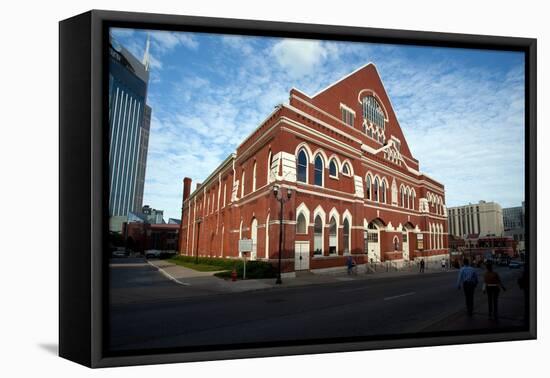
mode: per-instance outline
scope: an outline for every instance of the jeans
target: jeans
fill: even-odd
[[[498,298],[500,290],[501,289],[497,286],[487,286],[488,305],[488,309],[489,317],[493,317],[495,319],[499,318],[498,317]]]
[[[463,283],[463,287],[466,301],[466,306],[468,315],[471,316],[473,315],[473,304],[474,292],[476,287],[475,283],[467,281]]]

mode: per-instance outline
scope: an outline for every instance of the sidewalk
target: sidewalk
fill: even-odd
[[[180,285],[213,293],[232,293],[259,290],[274,289],[312,285],[325,284],[359,280],[367,280],[388,278],[395,277],[422,275],[438,273],[452,273],[456,274],[456,270],[451,269],[447,270],[435,269],[427,270],[423,273],[419,273],[416,269],[412,270],[394,271],[370,273],[366,273],[362,270],[356,274],[349,275],[345,272],[341,272],[328,274],[318,274],[307,272],[299,274],[295,277],[283,277],[283,281],[282,285],[276,285],[275,278],[263,279],[251,279],[232,281],[229,279],[223,279],[213,276],[217,272],[200,272],[195,270],[171,263],[165,260],[148,260],[148,263],[156,268],[168,278]]]
[[[455,313],[446,316],[427,326],[421,331],[438,331],[461,330],[485,330],[498,328],[521,327],[525,325],[524,318],[524,301],[523,292],[512,279],[508,281],[506,291],[501,290],[498,301],[499,317],[498,321],[493,320],[488,318],[488,306],[487,295],[482,293],[480,287],[476,290],[474,298],[474,312],[472,317],[467,315],[464,303]],[[463,298],[463,292],[459,293]]]

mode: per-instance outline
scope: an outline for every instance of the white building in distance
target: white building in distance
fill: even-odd
[[[480,201],[476,204],[470,204],[462,206],[448,207],[449,234],[463,238],[469,235],[476,234],[482,237],[491,235],[498,236],[503,236],[504,231],[503,216],[503,212],[501,207],[498,203],[492,202]]]

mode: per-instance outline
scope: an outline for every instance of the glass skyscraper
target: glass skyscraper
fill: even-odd
[[[109,189],[109,217],[127,217],[129,212],[140,212],[142,207],[144,184],[151,115],[151,109],[146,103],[149,78],[148,59],[149,39],[142,63],[128,51],[111,38],[109,66]]]

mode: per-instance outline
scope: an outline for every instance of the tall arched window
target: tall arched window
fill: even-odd
[[[381,187],[381,201],[382,203],[386,203],[386,184],[384,180],[382,180]]]
[[[297,165],[297,181],[302,182],[306,183],[307,181],[307,164],[308,164],[306,152],[302,149],[298,154]]]
[[[403,187],[401,187],[400,190],[401,205],[403,208],[405,203],[404,192]]]
[[[374,181],[373,194],[373,200],[378,202],[379,200],[379,192],[378,194],[379,188],[379,182],[377,176]]]
[[[314,227],[314,254],[317,255],[322,255],[323,247],[323,222],[320,216],[318,214],[315,218]]]
[[[269,259],[269,227],[270,219],[270,215],[268,212],[267,218],[265,224],[265,259]]]
[[[245,171],[243,170],[241,178],[241,198],[244,197],[245,193]]]
[[[367,176],[366,185],[366,196],[368,200],[371,200],[371,188],[372,184],[370,175]]]
[[[307,228],[306,219],[303,213],[300,213],[298,216],[296,226],[296,233],[299,234],[307,234]]]
[[[330,163],[329,164],[329,172],[330,176],[335,177],[337,177],[338,173],[338,170],[337,165],[334,159],[331,159]]]
[[[336,221],[334,217],[331,217],[329,224],[329,253],[332,254],[336,254],[337,252],[337,225]]]
[[[317,155],[315,159],[314,169],[314,184],[318,186],[322,186],[323,184],[323,160],[321,156]]]
[[[408,189],[405,190],[404,203],[404,207],[407,208],[409,207],[409,193]]]
[[[415,193],[413,192],[412,191],[411,198],[412,196],[411,201],[411,207],[414,211],[415,207]]]
[[[434,243],[433,232],[432,225],[430,222],[429,226],[428,231],[429,229],[430,237],[430,249],[434,249]]]
[[[252,191],[255,191],[256,189],[257,176],[256,175],[256,169],[257,165],[255,161],[253,167],[253,180]]]
[[[251,250],[250,256],[251,260],[256,260],[257,254],[257,236],[258,222],[256,218],[253,218],[253,219],[251,223],[250,234],[250,238],[252,241],[252,252]]]
[[[438,226],[440,227],[439,229],[440,233],[439,234],[439,242],[440,248],[443,248],[443,226],[442,224]]]
[[[344,254],[349,254],[350,252],[350,227],[348,219],[344,219],[343,228],[343,238]]]
[[[272,157],[273,159],[271,150],[270,149],[268,153],[267,164],[267,170],[266,183],[269,184],[272,180],[271,173]]]

